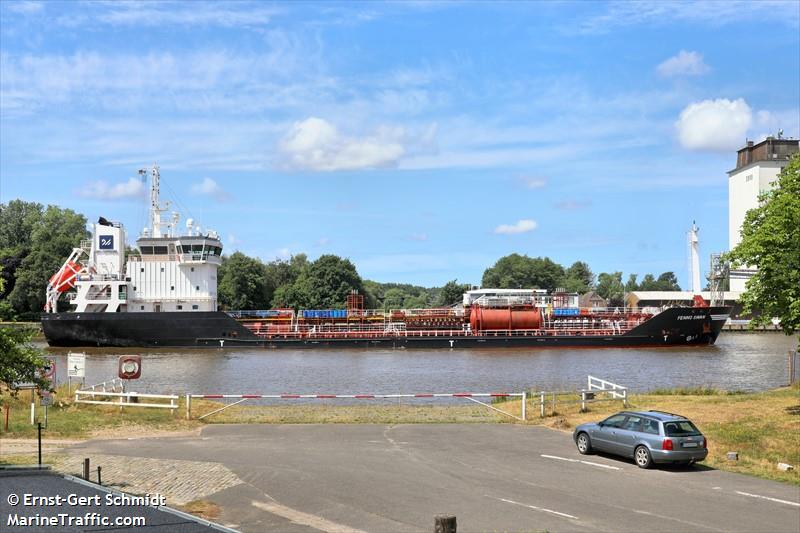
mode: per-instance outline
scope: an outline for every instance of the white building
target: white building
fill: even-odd
[[[728,172],[729,178],[729,249],[733,249],[741,240],[741,227],[747,211],[758,206],[758,196],[771,188],[792,155],[800,150],[800,140],[779,138],[769,137],[756,144],[752,141],[748,141],[746,146],[738,151],[736,168]],[[755,273],[752,268],[743,267],[730,272],[730,291],[744,291],[746,282]]]

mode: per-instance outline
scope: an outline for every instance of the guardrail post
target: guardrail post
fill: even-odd
[[[552,395],[552,412],[555,417],[556,411],[556,392],[553,392]]]
[[[586,410],[586,393],[585,391],[581,391],[581,412],[585,412]]]
[[[523,421],[526,421],[526,408],[527,392],[523,390],[522,394],[522,398],[521,415]]]
[[[191,394],[187,392],[186,397],[186,418],[187,420],[191,420]]]
[[[545,416],[545,392],[541,390],[540,395],[540,415],[543,419]]]
[[[626,409],[628,406],[628,397],[627,393],[628,391],[626,387],[624,390],[623,388],[623,405]]]

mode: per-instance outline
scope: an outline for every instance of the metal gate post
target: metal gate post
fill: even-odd
[[[540,395],[540,415],[543,419],[545,416],[545,392],[541,390]]]

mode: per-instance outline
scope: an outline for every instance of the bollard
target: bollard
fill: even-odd
[[[83,478],[87,481],[89,481],[90,463],[90,459],[85,457],[83,467]]]
[[[38,463],[39,467],[37,468],[41,469],[42,461],[42,452],[41,435],[41,431],[42,427],[41,423],[37,423],[38,435]]]
[[[583,391],[581,391],[581,412],[586,412],[586,393]]]
[[[435,518],[435,524],[434,533],[457,533],[457,522],[455,516],[443,515],[436,515]]]
[[[522,395],[521,417],[523,421],[526,421],[526,410],[527,392],[523,390]]]
[[[191,420],[191,394],[187,393],[186,396],[186,418],[187,420]]]
[[[98,485],[102,485],[101,476],[101,468],[99,465],[97,468],[97,480]]]
[[[541,390],[540,395],[540,415],[543,419],[545,416],[545,392]]]

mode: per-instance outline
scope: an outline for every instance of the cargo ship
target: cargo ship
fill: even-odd
[[[730,307],[710,305],[697,295],[694,305],[659,308],[579,308],[577,295],[558,289],[551,294],[539,289],[476,289],[466,292],[461,303],[443,308],[381,310],[365,309],[363,294],[351,293],[342,309],[299,310],[289,309],[218,311],[217,270],[222,261],[222,242],[214,230],[204,231],[189,218],[182,228],[178,212],[167,216],[169,204],[160,202],[160,171],[156,165],[139,171],[142,178],[150,176],[150,222],[135,242],[138,253],[126,254],[126,233],[122,224],[101,217],[92,227],[92,238],[76,247],[47,284],[45,311],[41,317],[43,331],[50,346],[169,348],[173,347],[226,348],[240,347],[295,348],[383,347],[388,348],[589,347],[680,346],[713,345],[730,313]],[[69,311],[57,312],[60,299],[73,307]]]

